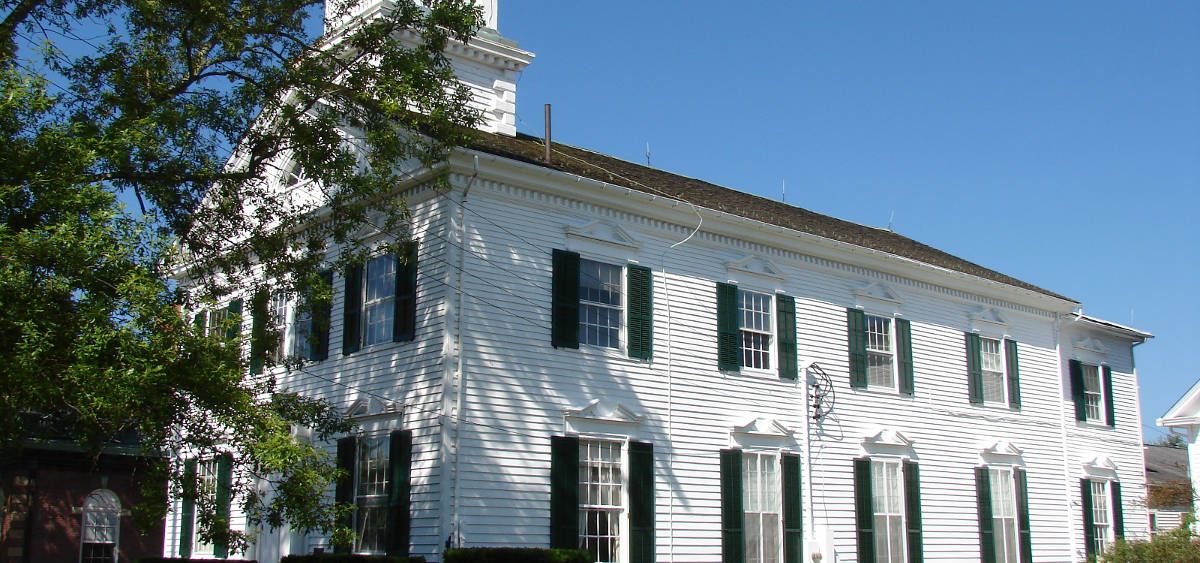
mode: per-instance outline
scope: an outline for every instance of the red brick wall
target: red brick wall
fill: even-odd
[[[27,450],[21,459],[0,470],[0,484],[5,490],[7,510],[0,524],[0,563],[38,563],[77,562],[79,558],[81,525],[80,509],[87,495],[96,489],[107,488],[115,493],[126,511],[141,500],[140,486],[135,477],[136,459],[128,456],[102,456],[95,466],[81,455],[56,452],[31,452]],[[162,554],[164,530],[161,520],[149,529],[137,529],[132,518],[125,512],[120,520],[119,559],[121,563],[131,563],[140,557]]]

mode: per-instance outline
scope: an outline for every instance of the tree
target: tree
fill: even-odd
[[[294,425],[309,426],[319,440],[348,429],[333,407],[317,398],[276,393],[272,380],[248,380],[239,339],[206,337],[183,316],[236,290],[261,289],[285,293],[329,291],[312,271],[363,258],[354,232],[365,223],[403,238],[406,209],[395,193],[414,161],[428,167],[444,157],[478,119],[443,52],[449,41],[465,41],[477,31],[482,15],[470,0],[438,0],[427,6],[403,0],[373,19],[356,19],[334,38],[314,39],[305,24],[321,14],[319,0],[0,0],[0,128],[5,154],[0,163],[0,447],[9,451],[38,428],[53,427],[94,453],[119,434],[135,431],[160,474],[182,486],[180,467],[160,452],[209,454],[233,446],[237,473],[274,479],[276,494],[266,499],[249,486],[239,491],[252,521],[328,531],[344,509],[321,501],[336,471],[322,450],[292,436]],[[202,537],[227,534],[212,506],[199,506]],[[145,518],[162,518],[168,502],[160,494],[157,502],[139,508]],[[347,21],[352,6],[346,2],[328,9]],[[298,178],[305,180],[305,198],[289,187]],[[420,40],[402,40],[401,30],[412,30]],[[246,539],[234,534],[229,539],[235,549]]]

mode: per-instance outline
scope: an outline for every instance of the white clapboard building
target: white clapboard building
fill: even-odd
[[[581,149],[515,133],[516,77],[534,57],[497,33],[495,1],[484,4],[490,27],[450,52],[487,120],[477,140],[448,159],[451,192],[436,192],[422,174],[397,190],[412,208],[411,239],[401,257],[381,253],[361,266],[330,274],[335,297],[314,314],[330,316],[328,334],[318,334],[284,302],[273,316],[244,314],[247,335],[255,322],[280,322],[295,353],[309,358],[303,370],[279,371],[280,388],[335,401],[360,423],[361,432],[328,445],[351,478],[329,494],[356,505],[356,552],[414,554],[438,561],[445,546],[583,546],[604,562],[758,562],[1083,561],[1120,538],[1148,538],[1138,388],[1132,352],[1150,334],[1081,314],[1081,303],[896,234]],[[329,548],[327,537],[284,530],[261,530],[249,555],[262,561]],[[196,543],[189,508],[181,505],[169,516],[166,552],[200,557],[224,550]],[[200,460],[195,471],[221,489],[220,462]],[[367,240],[380,248],[400,241],[378,232]],[[360,10],[367,16],[390,3],[376,0]],[[244,526],[233,499],[233,526]]]

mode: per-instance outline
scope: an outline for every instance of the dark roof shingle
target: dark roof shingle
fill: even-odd
[[[496,134],[480,133],[469,147],[484,152],[625,187],[635,190],[678,199],[703,207],[826,238],[903,257],[1072,302],[1074,300],[957,257],[894,232],[846,221],[780,202],[559,143],[552,144],[555,154],[550,165],[543,161],[544,147],[542,139],[522,134],[512,137]]]

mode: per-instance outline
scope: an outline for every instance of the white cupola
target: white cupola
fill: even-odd
[[[498,30],[498,0],[474,0],[483,8],[484,26],[467,44],[450,43],[446,53],[453,65],[459,80],[468,86],[472,93],[472,105],[481,111],[483,119],[479,126],[483,131],[516,136],[516,86],[519,73],[533,60],[534,54],[519,48],[515,42],[501,36]],[[336,35],[344,30],[346,25],[360,19],[368,19],[394,6],[398,0],[360,0],[345,16],[339,17],[330,13],[337,0],[327,0],[324,27],[324,32],[327,37]],[[406,30],[399,39],[414,43],[419,39],[415,33]]]

